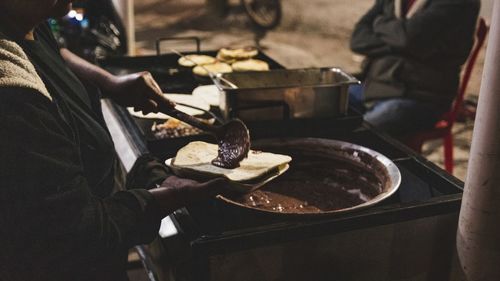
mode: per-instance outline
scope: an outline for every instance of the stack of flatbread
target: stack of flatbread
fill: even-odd
[[[292,160],[290,156],[265,152],[250,150],[248,157],[243,160],[238,168],[232,169],[227,169],[218,167],[211,164],[212,160],[217,157],[218,148],[217,145],[199,141],[189,143],[178,151],[176,157],[166,161],[167,166],[169,166],[175,174],[200,180],[206,180],[218,177],[225,177],[229,179],[232,187],[236,190],[244,192],[249,192],[261,186],[282,174],[288,169],[289,165],[288,163]]]
[[[258,55],[258,51],[255,47],[232,48],[221,48],[218,52],[216,58],[210,56],[193,54],[185,56],[188,58],[180,57],[178,62],[181,66],[188,67],[193,67],[193,73],[200,76],[209,76],[207,70],[215,74],[220,73],[229,73],[235,71],[265,71],[269,70],[269,66],[267,62],[260,60],[254,58]]]
[[[269,70],[269,66],[267,62],[253,58],[258,55],[258,50],[253,47],[245,47],[243,48],[224,48],[220,49],[217,55],[217,60],[231,64],[233,71],[265,71]]]

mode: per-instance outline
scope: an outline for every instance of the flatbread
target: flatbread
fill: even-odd
[[[220,73],[228,73],[232,72],[232,69],[230,65],[225,63],[217,62],[218,63],[202,65],[204,66],[203,67],[199,66],[194,67],[193,69],[193,73],[200,76],[209,76],[208,72],[204,69],[206,68],[211,72],[215,74]]]
[[[268,71],[269,69],[269,65],[267,62],[260,60],[254,59],[250,59],[248,60],[238,61],[232,64],[232,67],[234,71],[242,72],[243,71]]]
[[[234,58],[224,57],[220,54],[220,53],[219,51],[216,57],[216,58],[219,62],[223,62],[228,64],[232,64],[238,60]]]
[[[250,181],[245,183],[232,181],[229,182],[229,186],[235,191],[244,193],[248,193],[253,191],[261,187],[283,174],[289,169],[289,164],[278,166],[278,170],[274,173],[270,173],[265,177],[259,180]],[[170,158],[165,161],[165,163],[170,169],[173,173],[181,177],[191,178],[196,179],[200,177],[200,173],[195,171],[188,170],[181,167],[181,168],[172,165],[174,158]],[[201,176],[200,180],[206,180],[212,177]]]
[[[195,97],[203,100],[212,106],[219,107],[220,103],[220,91],[216,85],[205,85],[197,87],[193,90],[192,95]]]
[[[188,67],[192,67],[196,65],[200,65],[211,64],[216,62],[216,59],[213,57],[205,55],[198,55],[192,54],[194,55],[187,55],[178,59],[178,63],[182,66]],[[188,59],[184,58],[186,57],[190,59]]]
[[[230,180],[236,182],[244,183],[261,181],[267,177],[274,176],[292,160],[290,156],[265,152],[250,150],[247,158],[240,163],[240,167],[233,169],[227,169],[218,167],[211,164],[212,160],[217,157],[218,146],[214,144],[198,141],[190,143],[179,150],[176,156],[172,161],[171,165],[175,167],[190,171],[199,175],[209,178],[224,176]]]
[[[258,55],[258,51],[255,47],[234,48],[228,47],[230,48],[221,48],[216,56],[225,60],[229,60],[233,59],[240,60],[249,59],[254,57]]]

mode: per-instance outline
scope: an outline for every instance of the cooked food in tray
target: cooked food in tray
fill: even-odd
[[[248,157],[241,162],[239,167],[232,169],[227,169],[218,167],[211,164],[212,160],[216,158],[218,154],[218,145],[197,141],[190,143],[178,151],[175,158],[167,160],[166,164],[173,169],[171,170],[180,176],[188,176],[203,180],[224,176],[230,180],[232,186],[241,191],[247,192],[261,186],[285,172],[289,167],[288,163],[292,160],[290,156],[265,152],[250,150]]]
[[[173,118],[169,118],[166,122],[158,124],[155,122],[151,128],[154,135],[157,139],[161,139],[176,138],[197,135],[203,132],[202,131],[189,125],[178,120]]]
[[[217,63],[202,65],[204,66],[199,66],[199,65],[193,68],[193,73],[200,76],[209,76],[209,74],[207,70],[213,73],[228,73],[232,72],[232,68],[229,64],[220,62],[215,62]]]
[[[243,71],[268,71],[269,69],[269,64],[266,62],[261,60],[255,59],[249,59],[247,60],[237,61],[232,64],[232,67],[234,71],[242,72]]]
[[[216,62],[215,58],[210,56],[204,55],[190,54],[192,55],[186,55],[186,57],[182,57],[178,59],[178,63],[182,66],[188,67],[192,67],[197,65],[201,65],[212,64]]]

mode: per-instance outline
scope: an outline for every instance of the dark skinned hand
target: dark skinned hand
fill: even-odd
[[[217,178],[204,182],[200,182],[193,180],[175,176],[171,176],[164,180],[158,188],[150,190],[162,209],[165,211],[165,216],[179,208],[213,198],[217,195],[221,194],[223,195],[231,193],[229,186],[229,181],[225,178]]]
[[[166,108],[171,108],[175,107],[175,103],[165,98],[160,87],[149,72],[140,72],[121,76],[115,76],[111,84],[106,91],[107,93],[114,101],[123,106],[132,107],[137,111],[141,111],[145,114],[152,112],[158,112],[162,106]]]

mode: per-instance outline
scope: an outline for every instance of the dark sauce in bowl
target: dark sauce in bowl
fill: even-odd
[[[353,207],[367,202],[383,192],[388,180],[387,175],[375,167],[363,166],[345,159],[334,159],[318,155],[309,155],[297,154],[292,156],[291,168],[285,174],[252,193],[232,196],[230,200],[250,208],[281,213],[317,213],[326,212]]]

